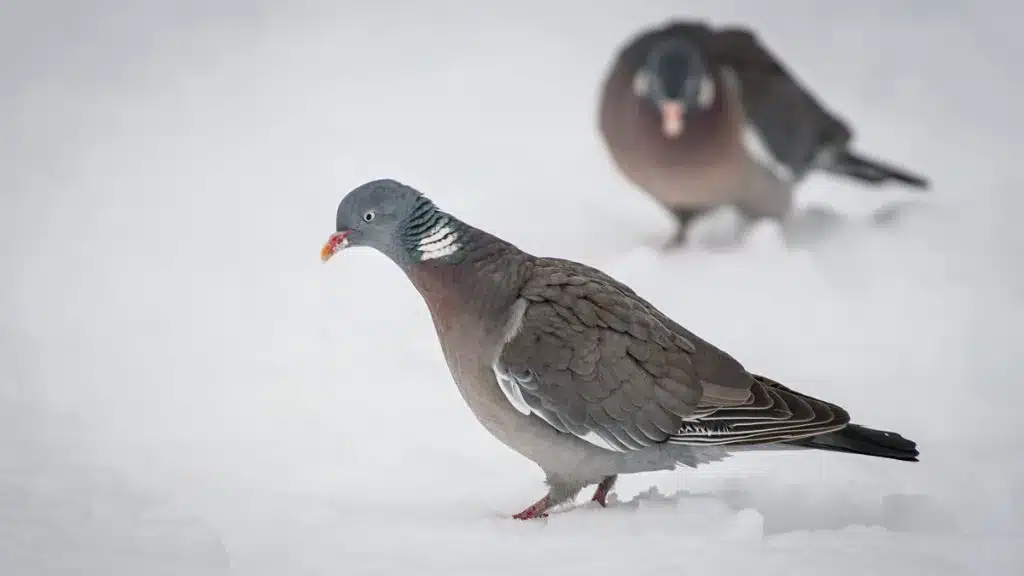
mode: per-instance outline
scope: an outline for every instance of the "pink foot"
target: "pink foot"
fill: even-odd
[[[547,496],[545,496],[532,505],[521,512],[513,516],[514,519],[524,520],[531,519],[542,518],[547,517],[546,512],[550,506],[549,505]]]
[[[598,486],[591,500],[592,501],[597,503],[602,507],[606,507],[607,503],[606,504],[607,497],[611,490],[611,489],[615,482],[616,477],[610,477],[603,480]]]

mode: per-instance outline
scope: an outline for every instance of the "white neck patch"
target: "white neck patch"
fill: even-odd
[[[446,223],[441,224],[434,228],[425,236],[418,240],[417,244],[417,248],[423,261],[441,258],[448,256],[456,252],[463,247],[459,239],[462,234]]]

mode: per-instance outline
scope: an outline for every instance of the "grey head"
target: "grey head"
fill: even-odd
[[[321,259],[325,262],[344,249],[362,246],[376,249],[401,266],[429,260],[443,261],[457,258],[464,247],[468,226],[442,211],[428,198],[415,188],[390,179],[380,179],[365,183],[351,190],[341,201],[337,209],[335,231],[321,250]]]
[[[633,77],[633,92],[660,111],[662,119],[662,132],[667,138],[676,139],[681,135],[685,127],[687,115],[709,109],[715,99],[715,82],[705,57],[695,44],[681,37],[676,36],[659,40],[647,51],[646,58]]]

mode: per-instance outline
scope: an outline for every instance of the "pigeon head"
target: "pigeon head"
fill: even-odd
[[[428,260],[441,260],[454,257],[466,243],[462,241],[467,227],[453,217],[439,210],[432,201],[414,188],[390,179],[369,181],[350,191],[339,203],[336,216],[336,229],[321,250],[321,259],[325,262],[343,249],[359,246],[374,248],[401,265]]]
[[[662,119],[662,130],[665,136],[672,139],[678,138],[684,131],[687,113],[710,108],[715,96],[715,86],[704,57],[695,45],[685,39],[674,37],[657,42],[647,53],[646,59],[634,75],[633,82],[633,91],[658,109]]]

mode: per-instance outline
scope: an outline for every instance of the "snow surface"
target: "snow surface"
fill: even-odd
[[[436,2],[98,1],[25,0],[0,3],[0,265],[0,575],[605,574],[1018,574],[1024,560],[1021,390],[1024,234],[1014,218],[1021,212],[1019,35],[1013,3],[881,0],[842,3],[807,1]],[[705,468],[622,478],[610,510],[583,505],[532,524],[507,519],[543,493],[540,470],[496,442],[475,422],[452,385],[424,305],[400,272],[375,252],[354,250],[324,267],[316,257],[343,193],[365,180],[386,176],[415,184],[448,210],[533,252],[573,258],[602,267],[755,370],[845,406],[863,424],[896,430],[919,442],[923,461],[915,464],[823,453],[742,455]],[[926,203],[885,231],[853,223],[828,239],[788,249],[773,226],[763,226],[737,250],[704,248],[665,256],[653,248],[673,232],[668,217],[614,172],[594,129],[597,85],[614,49],[635,30],[677,13],[750,24],[808,85],[857,126],[860,149],[929,174],[936,184]],[[858,218],[889,202],[917,198],[896,190],[866,190],[822,175],[806,183],[801,200],[836,207]]]

